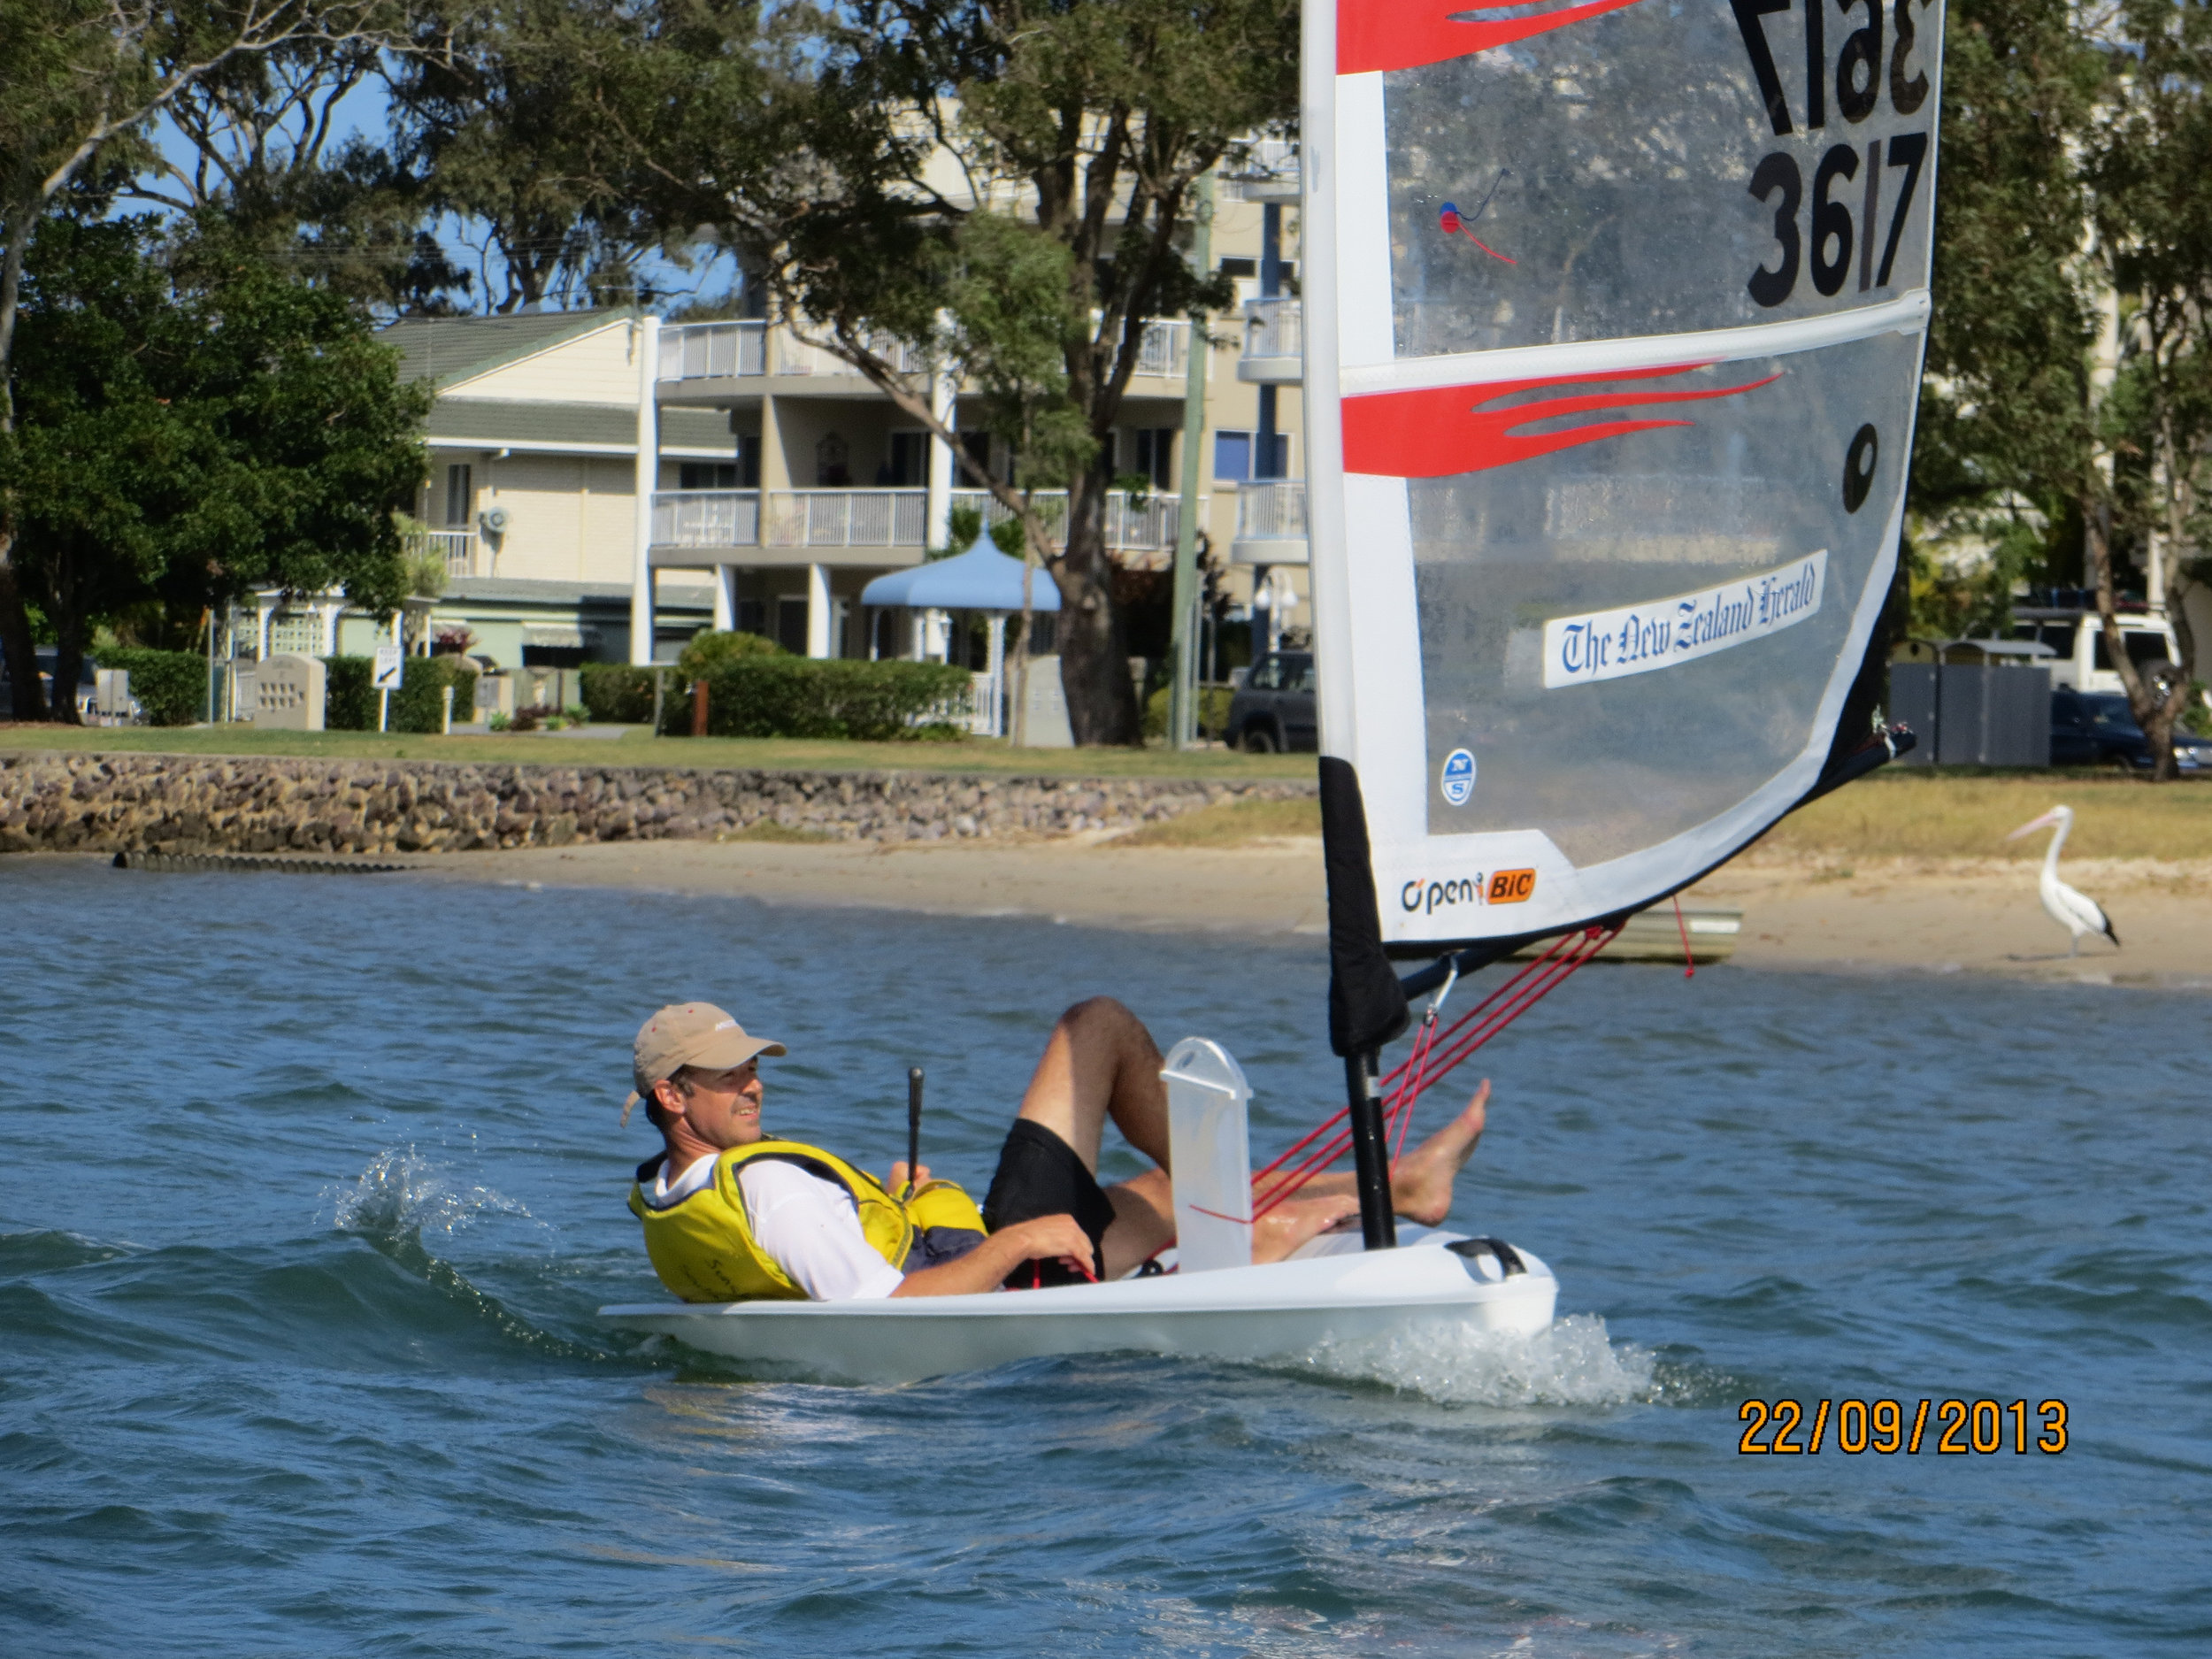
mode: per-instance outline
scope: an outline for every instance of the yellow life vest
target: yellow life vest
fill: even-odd
[[[982,1236],[985,1227],[974,1202],[954,1182],[933,1180],[902,1202],[872,1176],[822,1148],[787,1141],[766,1140],[720,1152],[710,1183],[669,1208],[656,1210],[645,1202],[643,1187],[664,1159],[657,1157],[639,1166],[628,1202],[642,1223],[649,1256],[664,1286],[686,1302],[713,1302],[764,1299],[806,1300],[807,1294],[755,1240],[736,1179],[742,1166],[759,1158],[789,1163],[847,1191],[854,1201],[866,1240],[893,1266],[903,1269],[921,1241],[927,1254],[950,1256],[957,1250],[928,1249],[927,1235],[945,1229]]]

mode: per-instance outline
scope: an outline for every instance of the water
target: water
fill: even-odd
[[[2212,1639],[2207,1516],[2212,1297],[2205,1194],[2205,1002],[2149,991],[1654,969],[1591,970],[1486,1056],[1499,1096],[1455,1219],[1529,1244],[1560,1270],[1564,1320],[1540,1341],[1326,1353],[1271,1370],[1124,1356],[1050,1362],[889,1390],[750,1382],[723,1363],[599,1329],[595,1307],[656,1294],[622,1194],[649,1133],[615,1126],[635,1022],[661,1001],[709,995],[793,1045],[772,1075],[771,1116],[880,1167],[901,1147],[905,1065],[929,1067],[933,1161],[979,1185],[1051,1015],[1079,991],[1121,995],[1168,1041],[1199,1031],[1238,1051],[1258,1088],[1255,1143],[1277,1147],[1334,1090],[1320,1023],[1318,949],[637,895],[253,876],[155,876],[27,859],[0,864],[12,956],[0,987],[0,1651],[9,1655],[657,1655],[690,1646],[773,1654],[2064,1655],[2203,1653]],[[1739,1402],[1776,1396],[2066,1400],[2073,1440],[2064,1455],[1740,1456]]]

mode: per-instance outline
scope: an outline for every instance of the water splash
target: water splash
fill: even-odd
[[[351,1185],[326,1187],[322,1195],[336,1229],[389,1241],[419,1236],[426,1231],[441,1232],[449,1236],[487,1214],[512,1216],[541,1226],[523,1204],[484,1186],[462,1181],[410,1146],[403,1150],[389,1148],[375,1155]]]
[[[1459,1327],[1427,1327],[1381,1338],[1325,1342],[1302,1358],[1302,1369],[1349,1380],[1375,1382],[1449,1405],[1609,1407],[1655,1399],[1655,1356],[1631,1344],[1611,1342],[1602,1318],[1591,1314],[1563,1317],[1542,1332],[1527,1336]]]

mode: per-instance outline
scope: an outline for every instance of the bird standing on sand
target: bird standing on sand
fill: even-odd
[[[2080,937],[2093,933],[2104,934],[2117,948],[2121,944],[2108,918],[2094,901],[2060,879],[2057,872],[2059,856],[2075,819],[2071,808],[2062,804],[2010,833],[2007,840],[2015,840],[2043,828],[2055,828],[2039,875],[2039,890],[2043,908],[2052,918],[2070,932],[2070,956],[2078,956]]]

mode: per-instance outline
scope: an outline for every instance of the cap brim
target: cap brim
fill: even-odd
[[[763,1054],[781,1056],[787,1053],[784,1044],[771,1040],[733,1033],[718,1033],[715,1041],[703,1046],[685,1062],[687,1066],[707,1071],[728,1070],[741,1065]]]

